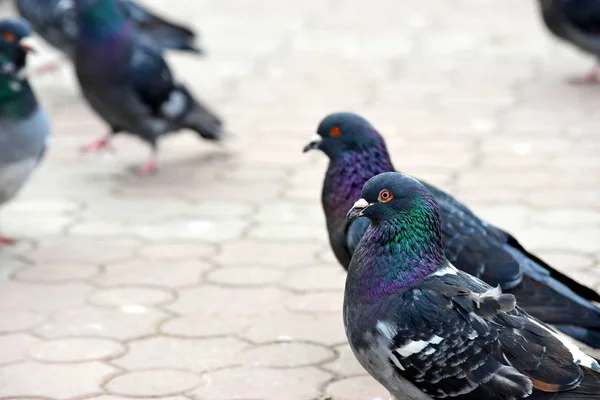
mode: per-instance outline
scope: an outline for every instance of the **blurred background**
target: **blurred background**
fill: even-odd
[[[201,141],[191,134],[174,136],[161,141],[161,170],[156,176],[140,177],[131,170],[147,156],[147,146],[126,134],[115,139],[116,152],[95,156],[81,156],[78,146],[105,132],[105,126],[81,100],[71,67],[30,80],[51,121],[53,137],[45,161],[18,199],[0,210],[2,232],[22,239],[16,246],[0,248],[0,396],[4,398],[117,400],[122,398],[311,400],[318,399],[350,400],[387,398],[386,392],[359,367],[347,347],[340,313],[345,275],[330,252],[320,203],[321,185],[327,161],[325,155],[300,153],[322,117],[334,111],[356,111],[371,121],[385,137],[397,169],[437,185],[466,203],[481,216],[515,234],[524,245],[573,277],[600,291],[600,192],[599,87],[567,85],[565,77],[589,69],[593,60],[554,39],[542,25],[536,1],[449,0],[445,1],[265,0],[143,0],[143,4],[165,16],[188,23],[201,33],[200,42],[208,54],[204,58],[168,53],[172,69],[194,92],[219,112],[233,136],[223,148]],[[39,52],[28,59],[33,68],[58,55],[40,40]],[[10,1],[1,2],[1,16],[14,15]]]

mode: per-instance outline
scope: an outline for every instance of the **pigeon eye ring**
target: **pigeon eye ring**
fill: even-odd
[[[384,190],[381,190],[378,197],[378,201],[384,203],[385,203],[393,199],[394,197],[392,193],[388,190],[386,189],[382,189]]]

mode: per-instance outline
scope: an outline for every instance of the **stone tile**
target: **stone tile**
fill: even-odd
[[[274,288],[255,288],[251,289],[245,288],[223,288],[212,286],[202,286],[198,287],[180,290],[178,299],[167,308],[179,314],[189,314],[198,313],[218,315],[224,318],[233,318],[242,316],[259,315],[267,315],[283,308],[283,303],[289,294],[280,289]]]
[[[250,228],[248,235],[251,239],[268,240],[277,239],[307,241],[314,241],[323,243],[327,241],[327,234],[322,226],[312,225],[305,223],[304,225],[298,224],[293,225],[281,223],[260,222],[262,223]]]
[[[362,375],[366,375],[367,373],[357,360],[347,343],[334,347],[338,354],[338,357],[334,360],[323,365],[323,368],[336,374],[343,377]]]
[[[174,293],[165,289],[138,287],[132,286],[128,287],[122,286],[117,288],[99,289],[92,292],[87,299],[89,303],[95,305],[109,307],[119,307],[126,310],[130,306],[152,306],[163,305],[172,301],[175,297]]]
[[[5,364],[22,360],[26,358],[27,350],[40,341],[36,338],[27,334],[19,333],[20,334],[0,335],[0,346],[3,350],[0,353],[0,364]]]
[[[278,313],[272,313],[267,316],[255,320],[249,329],[242,334],[243,337],[254,342],[261,343],[277,341],[305,341],[329,345],[344,343],[347,341],[344,331],[343,323],[341,315],[331,315],[317,316],[280,312]]]
[[[39,265],[24,269],[14,275],[16,279],[22,282],[37,283],[45,283],[64,282],[83,281],[93,276],[98,272],[98,268],[95,266],[83,264],[62,264],[48,265]]]
[[[335,292],[305,293],[289,297],[286,303],[286,308],[294,312],[309,314],[329,313],[336,314],[341,313],[343,301],[343,294],[340,290]]]
[[[35,330],[41,336],[52,339],[57,338],[74,336],[99,337],[126,340],[157,333],[157,327],[161,320],[167,317],[165,313],[146,307],[135,307],[115,310],[96,308],[88,306],[57,313],[52,319]]]
[[[248,346],[247,344],[237,339],[227,338],[197,340],[185,338],[160,337],[139,340],[129,343],[129,350],[127,354],[112,363],[128,370],[133,370],[145,368],[170,368],[197,372],[237,365],[236,355]]]
[[[116,369],[100,362],[95,362],[59,365],[55,364],[43,364],[32,362],[25,362],[6,366],[0,368],[0,396],[7,397],[19,397],[25,394],[29,396],[62,399],[71,399],[81,396],[90,396],[94,394],[101,394],[103,391],[101,387],[103,381],[115,373]],[[65,377],[74,377],[78,379],[65,379]],[[31,379],[34,375],[37,379]]]
[[[242,265],[243,264],[272,266],[276,267],[287,268],[302,265],[314,258],[320,247],[319,244],[305,241],[277,241],[273,240],[269,241],[245,240],[226,243],[222,246],[220,254],[215,259],[222,264]]]
[[[49,262],[65,262],[76,263],[80,262],[89,263],[93,265],[129,258],[133,256],[137,247],[139,246],[137,240],[129,239],[103,239],[72,237],[55,237],[45,239],[39,243],[38,247],[28,256],[41,264]]]
[[[282,342],[280,343],[267,344],[247,349],[240,354],[239,358],[244,364],[255,367],[285,367],[287,368],[317,365],[335,358],[335,354],[331,350],[324,346],[305,343]]]
[[[224,286],[248,287],[273,285],[281,281],[286,276],[285,271],[274,268],[266,268],[248,266],[244,267],[233,267],[217,269],[210,272],[206,275],[206,281]]]
[[[358,376],[348,378],[338,381],[336,381],[328,385],[326,392],[328,394],[337,400],[385,400],[389,398],[389,392],[385,389],[377,382],[369,376]]]
[[[317,398],[319,394],[319,387],[330,379],[330,375],[313,367],[303,367],[305,368],[289,369],[243,368],[226,369],[205,374],[204,384],[193,391],[193,395],[203,399],[219,400],[246,399],[279,400],[283,399],[290,400],[304,400]],[[231,382],[237,382],[233,386]]]
[[[2,307],[17,310],[27,310],[43,312],[56,311],[84,304],[85,298],[91,290],[90,286],[79,284],[45,285],[15,282],[0,282],[0,293],[2,293]]]
[[[69,363],[100,360],[106,360],[117,357],[125,352],[126,348],[123,344],[113,341],[104,339],[86,338],[68,338],[38,343],[29,347],[29,356],[33,359],[44,362],[57,363]]]
[[[153,244],[146,245],[139,251],[141,256],[151,260],[179,260],[202,259],[212,256],[217,253],[215,247],[211,245],[200,243],[191,243],[187,244],[181,243],[155,243]]]
[[[127,397],[116,395],[100,395],[102,396],[93,397],[94,400],[131,400],[131,397]],[[190,400],[189,397],[181,396],[170,396],[162,397],[161,395],[160,399],[163,400]],[[127,382],[124,384],[127,385]]]
[[[245,329],[250,325],[253,317],[242,317],[238,316],[232,317],[224,317],[220,315],[208,314],[194,314],[171,319],[167,321],[161,326],[160,331],[164,334],[181,337],[196,338],[232,335]]]
[[[18,311],[14,310],[0,309],[0,332],[3,333],[21,331],[31,329],[38,325],[42,324],[47,317],[43,314],[31,311]]]
[[[160,397],[177,394],[192,389],[200,384],[200,378],[195,374],[188,372],[176,370],[160,369],[154,370],[138,371],[122,374],[110,379],[105,385],[106,389],[111,393],[135,397]]]
[[[190,286],[200,282],[202,274],[213,267],[209,264],[199,261],[193,262],[187,261],[183,262],[167,261],[149,261],[138,260],[128,262],[111,264],[105,267],[103,274],[94,279],[99,284],[108,286],[131,285],[146,285],[158,287],[171,288]]]
[[[334,266],[318,267],[308,267],[295,270],[284,283],[284,286],[290,289],[298,291],[325,290],[343,290],[346,277],[346,273],[341,266],[335,265]]]

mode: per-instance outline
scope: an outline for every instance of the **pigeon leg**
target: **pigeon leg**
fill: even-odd
[[[600,83],[600,66],[595,65],[591,70],[584,75],[574,77],[569,79],[569,82],[573,84],[583,84]]]
[[[90,143],[82,147],[81,150],[84,153],[109,149],[113,149],[110,144],[111,135],[106,135],[102,137],[97,139],[96,139]]]
[[[158,159],[156,151],[152,151],[149,160],[140,167],[139,172],[143,175],[148,175],[156,173],[158,169]]]
[[[16,240],[2,235],[0,233],[0,245],[11,245],[16,243]]]
[[[37,76],[42,75],[44,75],[48,73],[53,73],[58,71],[64,64],[62,60],[57,60],[55,61],[49,62],[41,65],[33,69],[33,74]]]

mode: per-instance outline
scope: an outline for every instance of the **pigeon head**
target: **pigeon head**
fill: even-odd
[[[30,40],[32,31],[28,23],[24,20],[20,18],[7,18],[0,21],[0,57],[3,63],[2,67],[5,72],[18,72],[25,66],[27,53],[33,50]]]
[[[362,190],[362,198],[357,201],[347,214],[347,219],[350,220],[362,216],[369,218],[373,224],[390,223],[394,224],[399,223],[416,222],[425,224],[435,230],[440,230],[440,223],[437,203],[432,194],[416,179],[398,172],[386,172],[373,177],[367,181]]]
[[[331,114],[324,118],[318,126],[317,133],[312,136],[310,142],[304,147],[303,151],[307,152],[311,150],[318,149],[322,151],[332,159],[342,155],[348,152],[368,150],[369,149],[379,147],[378,145],[383,143],[383,139],[379,134],[367,120],[356,114],[347,112],[340,112]]]
[[[400,288],[414,285],[422,279],[447,265],[442,243],[441,226],[437,204],[433,196],[420,182],[409,176],[395,172],[386,172],[373,177],[364,185],[361,197],[346,215],[349,220],[362,216],[369,218],[372,226],[367,229],[352,258],[349,268],[353,273],[349,274],[346,288],[364,299],[371,299],[392,293]]]

